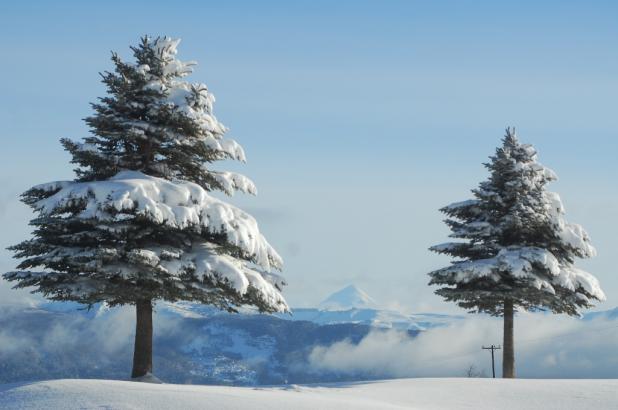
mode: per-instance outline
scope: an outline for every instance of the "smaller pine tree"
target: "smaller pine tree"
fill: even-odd
[[[520,143],[513,129],[507,128],[502,146],[485,166],[490,171],[490,177],[473,190],[474,199],[452,204],[440,210],[447,215],[446,223],[452,231],[450,237],[462,240],[433,246],[429,250],[456,258],[450,266],[429,273],[431,285],[439,285],[436,294],[472,312],[482,312],[504,317],[503,377],[515,377],[514,356],[513,319],[515,310],[548,310],[555,313],[578,315],[580,309],[592,306],[593,300],[604,300],[605,296],[595,276],[574,266],[575,259],[592,257],[596,254],[588,235],[581,226],[569,223],[564,218],[565,212],[559,195],[546,190],[546,184],[557,179],[554,172],[537,162],[537,151],[530,145]]]

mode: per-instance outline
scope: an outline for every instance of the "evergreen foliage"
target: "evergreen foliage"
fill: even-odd
[[[588,235],[581,226],[566,222],[560,196],[545,189],[548,183],[557,179],[555,173],[537,162],[537,151],[530,145],[520,143],[513,129],[507,129],[502,145],[485,165],[491,176],[472,191],[474,199],[452,204],[441,209],[447,216],[445,222],[451,230],[451,237],[462,240],[433,246],[430,250],[456,258],[450,266],[431,272],[430,284],[442,286],[435,292],[446,300],[455,302],[461,307],[473,312],[484,312],[494,315],[502,315],[505,300],[510,300],[514,306],[529,310],[549,310],[553,312],[577,315],[580,309],[590,307],[594,300],[604,300],[604,295],[597,280],[590,274],[574,266],[575,258],[586,258],[596,255]]]
[[[95,114],[85,119],[92,133],[81,142],[61,139],[76,166],[76,179],[34,186],[21,197],[38,215],[30,222],[34,228],[33,237],[10,248],[21,261],[17,271],[3,275],[8,280],[17,282],[17,287],[31,287],[52,300],[71,300],[90,305],[100,302],[116,305],[161,299],[196,301],[232,311],[239,305],[252,305],[267,312],[288,310],[280,291],[284,281],[269,270],[282,268],[282,260],[261,234],[252,216],[210,195],[212,191],[257,193],[254,184],[243,175],[213,170],[212,163],[221,160],[245,160],[244,151],[238,143],[224,137],[227,130],[212,114],[214,98],[204,84],[187,82],[183,78],[191,73],[195,63],[179,61],[176,57],[177,39],[144,37],[133,51],[135,63],[126,62],[113,52],[114,71],[101,74],[108,94],[92,105]]]

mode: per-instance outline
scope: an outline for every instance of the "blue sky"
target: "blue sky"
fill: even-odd
[[[600,255],[579,265],[598,276],[609,298],[600,308],[618,306],[618,277],[614,274],[618,201],[618,130],[615,97],[618,93],[618,4],[611,2],[439,2],[275,2],[184,2],[179,7],[166,2],[56,2],[0,3],[0,24],[4,53],[0,68],[0,134],[3,144],[0,154],[0,248],[28,237],[29,210],[16,199],[29,185],[71,177],[69,158],[57,142],[60,137],[82,138],[88,131],[81,119],[90,114],[89,103],[104,93],[97,73],[111,68],[110,49],[129,59],[129,47],[145,34],[181,37],[180,59],[199,61],[192,80],[205,82],[217,97],[215,113],[248,152],[247,165],[222,164],[252,176],[261,192],[257,198],[237,196],[231,201],[254,213],[266,235],[287,261],[284,273],[290,283],[285,293],[293,306],[313,305],[336,289],[354,282],[383,304],[413,310],[457,310],[433,295],[425,272],[449,263],[447,258],[427,252],[429,246],[446,240],[448,232],[437,209],[448,203],[469,198],[469,190],[486,176],[481,164],[493,153],[507,125],[516,126],[523,141],[532,143],[539,149],[541,162],[555,170],[561,179],[551,187],[562,195],[570,221],[582,224],[589,232]],[[0,269],[6,271],[15,265],[7,251],[0,250]],[[24,293],[8,292],[2,283],[2,298],[22,298]]]

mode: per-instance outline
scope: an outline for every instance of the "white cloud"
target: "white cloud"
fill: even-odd
[[[413,338],[405,332],[392,330],[371,332],[356,345],[348,341],[337,342],[329,346],[316,347],[310,354],[309,363],[315,371],[328,371],[344,374],[358,374],[379,378],[399,377],[463,376],[471,365],[491,376],[489,351],[480,350],[482,345],[501,344],[502,323],[500,319],[478,316],[455,324],[449,327],[433,329]],[[573,377],[591,378],[618,377],[618,357],[615,353],[618,345],[618,323],[601,319],[586,321],[573,318],[538,314],[521,314],[516,318],[515,339],[517,373],[522,377],[564,378]],[[497,351],[496,374],[501,374],[501,351]]]
[[[135,308],[131,306],[123,306],[101,311],[93,317],[89,315],[79,315],[73,311],[69,311],[61,316],[56,314],[48,318],[40,311],[33,316],[34,322],[13,323],[9,326],[0,329],[0,359],[17,355],[26,360],[29,354],[34,354],[51,357],[63,357],[65,352],[75,352],[81,357],[98,357],[102,361],[115,361],[119,355],[125,355],[132,352],[135,327]],[[156,315],[154,319],[155,333],[159,335],[168,334],[176,330],[177,322],[162,315]],[[10,306],[1,307],[4,318],[11,318],[15,312],[25,312],[22,307]],[[51,320],[50,326],[42,325],[37,327],[37,321]],[[22,318],[29,316],[18,316]]]

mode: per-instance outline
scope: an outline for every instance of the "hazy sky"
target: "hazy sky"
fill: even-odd
[[[618,276],[614,273],[618,226],[618,116],[615,109],[618,90],[618,5],[614,2],[499,2],[327,1],[289,2],[183,2],[179,7],[167,2],[1,2],[0,3],[0,28],[4,52],[0,67],[0,245],[2,249],[27,237],[30,211],[18,201],[18,195],[34,184],[72,177],[70,159],[57,142],[60,137],[80,138],[88,134],[82,119],[91,113],[89,103],[104,93],[97,73],[111,68],[110,49],[129,59],[129,48],[144,34],[182,37],[179,58],[200,63],[191,79],[206,83],[216,96],[215,113],[247,151],[249,163],[230,166],[253,178],[261,193],[256,197],[234,196],[232,202],[255,214],[264,233],[285,259],[286,293],[292,306],[312,306],[337,288],[353,282],[383,304],[418,311],[457,310],[434,296],[425,272],[448,264],[448,258],[428,253],[428,246],[448,240],[438,207],[470,197],[469,191],[487,176],[481,164],[493,153],[507,125],[516,126],[522,140],[538,147],[541,162],[555,170],[561,179],[551,187],[562,195],[569,221],[580,223],[588,230],[600,255],[579,265],[598,276],[609,298],[599,309],[618,306]],[[7,251],[0,250],[0,271],[12,269],[15,263]],[[0,298],[18,300],[25,295],[0,285]]]

